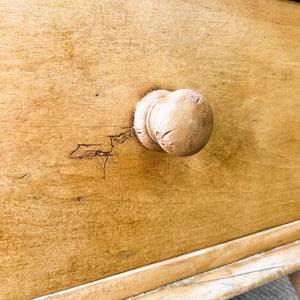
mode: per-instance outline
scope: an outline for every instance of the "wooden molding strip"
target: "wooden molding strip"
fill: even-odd
[[[164,285],[205,272],[265,251],[296,241],[300,235],[300,221],[296,221],[257,233],[224,243],[167,260],[129,271],[76,287],[39,298],[37,299],[109,299],[111,300],[122,299],[140,294],[147,291],[153,290]]]
[[[201,299],[212,300],[217,299],[219,300],[228,299],[236,295],[243,293],[256,287],[296,271],[300,269],[300,240],[298,241],[240,261],[215,270],[204,273],[161,288],[151,292],[146,295],[140,295],[129,299],[154,300],[162,299],[175,300],[188,300]]]

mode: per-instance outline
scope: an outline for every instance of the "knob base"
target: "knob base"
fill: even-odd
[[[152,138],[149,134],[147,127],[147,123],[148,115],[149,111],[154,104],[162,98],[171,92],[164,90],[156,90],[151,92],[139,101],[137,105],[134,117],[134,130],[137,137],[142,144],[149,149],[157,151],[161,151],[162,149],[158,143],[154,140]]]

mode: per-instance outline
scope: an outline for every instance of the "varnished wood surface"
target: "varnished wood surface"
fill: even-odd
[[[1,187],[0,236],[0,294],[2,299],[26,299],[65,289],[172,257],[204,248],[299,219],[299,61],[299,4],[292,1],[180,1],[124,1],[39,1],[5,0],[0,2],[0,110],[1,130],[0,183]],[[143,95],[155,87],[170,90],[186,88],[200,92],[212,105],[216,119],[211,139],[203,151],[189,158],[172,157],[167,154],[149,151],[142,147],[134,137],[123,143],[129,137],[135,105]],[[103,163],[108,156],[105,179],[103,179]]]
[[[170,300],[193,300],[197,299],[214,300],[225,300],[237,295],[284,276],[300,269],[300,239],[297,242],[283,246],[250,258],[224,267],[210,272],[208,272],[162,288],[145,295],[130,298],[130,300],[138,299],[147,300],[157,300],[161,299]]]
[[[38,300],[61,300],[86,300],[101,299],[118,300],[144,293],[174,282],[196,275],[205,271],[213,269],[250,256],[257,254],[282,245],[290,243],[298,239],[300,235],[300,221],[295,222],[280,226],[254,234],[228,242],[190,253],[140,268],[122,273],[93,282],[43,297]]]

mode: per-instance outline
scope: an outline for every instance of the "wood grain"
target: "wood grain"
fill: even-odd
[[[227,264],[268,250],[294,241],[300,236],[300,220],[292,223],[280,226],[228,242],[190,253],[147,266],[119,274],[53,294],[38,299],[41,300],[64,300],[69,299],[76,300],[103,299],[118,300],[137,295],[186,278]]]
[[[214,245],[299,219],[299,97],[300,61],[299,4],[291,1],[235,1],[231,3],[219,0],[207,1],[174,0],[146,1],[123,0],[119,1],[3,0],[0,4],[0,117],[1,122],[0,183],[1,188],[0,237],[0,299],[26,299],[55,292]],[[136,103],[154,87],[169,90],[185,88],[201,93],[213,107],[215,122],[211,140],[199,154],[188,158],[179,158],[146,150],[129,132]],[[103,179],[103,164],[106,163],[106,178]]]
[[[147,295],[130,298],[131,300],[135,299],[150,300],[166,299],[187,300],[201,299],[214,300],[225,300],[239,294],[243,293],[256,287],[284,276],[300,269],[300,240],[296,242],[250,258],[224,267],[219,269],[196,276],[163,288],[159,290],[151,292]]]

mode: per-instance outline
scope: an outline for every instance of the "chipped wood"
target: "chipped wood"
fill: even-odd
[[[128,300],[158,300],[162,299],[175,300],[192,300],[196,299],[217,300],[225,300],[254,288],[260,285],[267,283],[296,271],[300,269],[300,240],[298,241],[249,258],[215,270],[189,278],[183,280],[150,292],[146,294],[135,297],[128,298]]]

